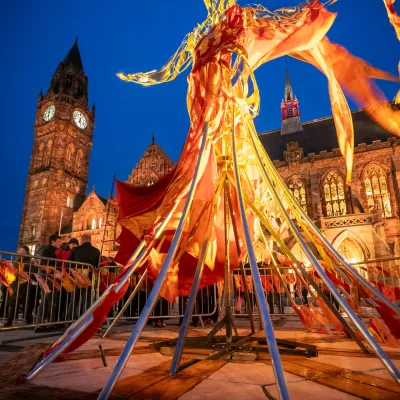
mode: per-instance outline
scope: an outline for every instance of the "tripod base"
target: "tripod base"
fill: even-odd
[[[232,343],[227,343],[225,335],[215,336],[211,339],[208,339],[208,336],[200,337],[187,337],[185,341],[185,349],[199,349],[199,353],[203,353],[202,358],[205,356],[206,359],[213,360],[228,356],[228,359],[233,359],[236,353],[249,353],[254,354],[256,360],[258,354],[269,354],[269,349],[266,343],[266,340],[261,338],[257,335],[252,334],[248,336],[234,336]],[[282,355],[300,356],[309,358],[318,356],[318,351],[316,346],[300,342],[282,339],[276,339],[278,345],[279,353]],[[170,340],[164,340],[153,344],[152,347],[158,350],[162,353],[168,353],[168,355],[173,352],[177,342],[177,338]],[[210,354],[204,354],[203,350],[209,350]]]

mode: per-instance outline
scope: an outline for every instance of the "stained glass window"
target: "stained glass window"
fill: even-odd
[[[326,176],[323,182],[324,198],[326,210],[326,216],[329,217],[346,215],[347,211],[346,203],[345,186],[344,180],[342,176],[335,170],[331,170]]]
[[[295,179],[288,182],[288,188],[291,190],[292,194],[299,204],[303,210],[307,213],[307,209],[306,192],[304,182],[299,179]]]
[[[390,199],[390,195],[387,183],[386,175],[382,168],[378,166],[373,164],[368,167],[365,172],[365,176],[364,180],[368,209],[371,213],[377,211],[381,212],[383,217],[387,218],[392,216]]]

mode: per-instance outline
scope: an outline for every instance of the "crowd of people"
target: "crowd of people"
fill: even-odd
[[[93,282],[93,274],[99,277],[96,286],[100,295],[119,272],[119,268],[109,257],[101,257],[100,251],[92,245],[90,235],[83,234],[80,242],[74,238],[63,244],[60,235],[51,235],[47,246],[42,247],[36,257],[40,256],[40,261],[30,255],[28,246],[21,246],[17,250],[20,259],[15,259],[30,276],[35,276],[37,283],[31,281],[23,282],[16,278],[12,283],[10,292],[3,284],[1,289],[0,320],[4,320],[4,326],[12,326],[15,318],[21,312],[27,325],[48,323],[57,326],[57,322],[70,321],[78,318],[90,305],[93,299],[92,285],[68,287],[63,271],[75,278],[77,269],[86,276],[88,282]],[[285,306],[291,306],[288,295],[296,302],[308,305],[308,289],[296,283],[284,289],[282,284],[271,275],[265,275],[266,293],[270,314],[285,314]],[[197,326],[201,322],[207,325],[215,323],[221,310],[221,292],[212,286],[198,290],[191,324]],[[134,297],[130,298],[141,275],[135,274],[123,299],[109,312],[109,317],[115,317],[126,301],[131,301],[123,316],[134,319],[140,315],[152,286],[152,282],[147,278]],[[149,323],[156,327],[165,327],[165,318],[173,315],[182,316],[185,312],[188,298],[180,295],[177,302],[173,304],[163,299],[158,300]],[[238,284],[239,279],[233,279],[235,287],[232,294],[235,313],[247,313],[245,290],[243,283]],[[256,304],[255,294],[252,289],[252,282],[250,274],[246,279],[249,299],[253,308]],[[60,285],[56,280],[54,270],[61,272]],[[239,271],[235,271],[233,277],[241,279]],[[99,268],[108,265],[108,269],[101,269],[99,274]],[[204,315],[202,322],[197,314]],[[181,316],[178,323],[182,323]],[[49,271],[46,267],[54,269]]]
[[[12,262],[27,274],[29,280],[23,281],[19,278],[15,278],[8,289],[4,284],[1,289],[0,320],[4,320],[4,327],[12,326],[17,315],[22,312],[26,324],[52,323],[69,320],[79,315],[79,308],[86,308],[90,301],[90,287],[84,287],[80,275],[85,276],[92,281],[92,271],[99,267],[100,259],[100,251],[95,247],[91,245],[91,236],[86,234],[82,235],[81,244],[74,238],[63,244],[61,236],[55,234],[49,237],[48,245],[44,246],[32,257],[27,246],[22,246],[17,249],[17,255]],[[56,277],[60,280],[58,284]]]

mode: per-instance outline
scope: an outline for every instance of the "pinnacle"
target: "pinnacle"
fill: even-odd
[[[83,65],[78,45],[78,37],[76,37],[76,39],[73,45],[65,58],[63,62],[66,65],[71,64],[79,69],[83,70]]]

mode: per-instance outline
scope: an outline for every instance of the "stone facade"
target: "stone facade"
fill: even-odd
[[[400,256],[400,179],[400,140],[372,121],[362,110],[352,112],[354,128],[354,161],[351,186],[345,184],[346,169],[344,160],[340,153],[333,116],[303,123],[301,128],[294,132],[287,131],[284,124],[293,117],[283,119],[282,128],[261,134],[259,138],[280,174],[302,207],[336,249],[350,262],[361,262],[365,260],[393,256]],[[294,239],[288,238],[289,249],[294,244],[293,253],[301,259],[306,261]],[[289,92],[294,99],[293,92],[287,73],[286,77],[285,94]],[[297,118],[292,125],[298,123]],[[286,107],[286,102],[281,103]]]
[[[399,178],[400,140],[396,139],[384,142],[376,141],[368,145],[364,143],[358,145],[355,149],[354,162],[351,187],[344,185],[343,190],[345,209],[333,216],[328,212],[327,207],[331,197],[325,194],[324,188],[328,177],[336,174],[344,180],[345,174],[345,166],[344,161],[339,151],[335,150],[331,152],[322,151],[318,154],[302,155],[303,149],[299,149],[296,142],[288,143],[286,155],[291,161],[276,161],[273,163],[293,193],[297,188],[295,195],[299,200],[303,207],[335,248],[339,249],[345,257],[354,262],[400,254],[398,246],[400,238],[400,224],[399,213],[400,209]],[[390,211],[385,214],[382,209],[380,201],[373,208],[368,203],[368,196],[366,184],[369,172],[377,169],[382,172],[382,176],[386,181]],[[304,191],[302,196],[299,195],[299,186]],[[298,156],[295,162],[291,160]]]
[[[166,154],[159,145],[155,143],[154,133],[153,132],[152,144],[148,146],[148,147],[128,178],[127,182],[128,182],[137,186],[149,186],[170,172],[174,166],[173,162]]]
[[[117,239],[121,229],[117,222],[118,211],[113,199],[107,200],[96,194],[94,190],[92,191],[79,209],[73,215],[72,231],[70,230],[63,235],[63,240],[67,241],[72,237],[77,238],[79,241],[83,233],[91,234],[92,239],[92,244],[102,250],[103,256],[114,256],[118,249]],[[173,162],[155,141],[153,133],[152,142],[144,153],[128,178],[127,182],[139,186],[147,186],[152,184],[171,171],[174,166]]]
[[[79,208],[85,197],[87,188],[90,151],[92,147],[95,112],[94,105],[90,112],[88,104],[88,80],[84,72],[77,41],[76,41],[64,60],[57,68],[51,81],[50,87],[45,95],[41,91],[38,100],[34,129],[34,141],[28,177],[19,237],[19,244],[28,245],[32,250],[39,245],[47,243],[48,236],[59,231],[60,226],[72,226],[73,212]]]

